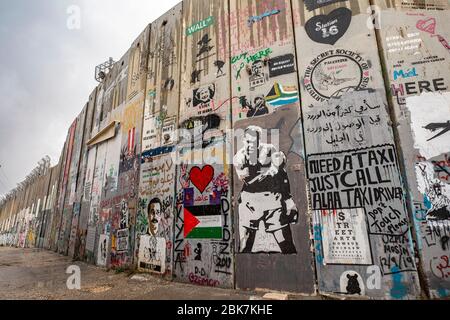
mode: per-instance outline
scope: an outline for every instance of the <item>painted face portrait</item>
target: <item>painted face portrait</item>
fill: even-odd
[[[198,93],[198,99],[203,102],[205,102],[209,101],[211,97],[210,98],[210,93],[208,88],[202,88]]]
[[[253,65],[252,66],[252,74],[255,75],[261,75],[263,73],[264,65],[262,61],[255,61]]]
[[[246,151],[247,157],[247,159],[250,163],[251,164],[255,165],[257,163],[258,159],[258,151],[260,144],[260,132],[255,130],[247,130],[247,131],[244,136],[244,146]]]
[[[160,200],[155,198],[150,203],[148,209],[149,232],[150,235],[156,236],[158,232],[160,220],[161,220],[162,208]]]

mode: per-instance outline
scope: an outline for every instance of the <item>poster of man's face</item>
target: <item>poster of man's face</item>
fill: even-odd
[[[148,212],[149,230],[149,234],[155,236],[157,235],[159,228],[159,224],[161,217],[162,211],[162,207],[161,202],[159,199],[155,198],[155,199],[151,200],[148,207]]]
[[[258,160],[258,152],[260,141],[260,132],[252,131],[247,131],[244,136],[244,147],[246,151],[246,153],[247,161],[251,164],[256,165]]]

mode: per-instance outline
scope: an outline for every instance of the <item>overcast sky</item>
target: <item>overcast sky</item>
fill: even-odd
[[[124,54],[146,25],[156,19],[181,1],[179,0],[10,0],[0,0],[0,180],[0,195],[6,193],[24,179],[46,154],[52,158],[52,165],[56,164],[62,149],[69,126],[81,111],[87,101],[89,95],[97,84],[94,78],[95,66],[107,60],[110,56],[117,60]],[[73,4],[80,9],[80,29],[68,29],[76,11],[70,11]]]

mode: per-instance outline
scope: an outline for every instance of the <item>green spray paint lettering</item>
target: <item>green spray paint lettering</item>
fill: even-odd
[[[267,57],[273,52],[271,48],[267,48],[265,49],[260,51],[253,55],[249,55],[248,52],[243,53],[239,55],[235,56],[231,58],[231,63],[234,64],[242,60],[242,61],[237,69],[236,78],[237,79],[241,78],[241,73],[246,64],[252,63],[258,60],[260,60],[266,57]]]
[[[211,16],[206,19],[198,22],[191,26],[186,29],[186,35],[189,36],[210,26],[214,24],[215,22],[214,18],[215,17]]]

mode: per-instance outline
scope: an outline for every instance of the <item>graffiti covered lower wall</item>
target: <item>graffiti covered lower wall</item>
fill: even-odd
[[[448,138],[450,113],[449,20],[450,1],[376,0],[185,0],[147,26],[92,93],[68,131],[58,165],[38,171],[0,203],[0,245],[45,248],[100,267],[119,270],[132,269],[195,285],[243,289],[259,288],[308,294],[323,294],[380,299],[440,298],[449,296],[450,205],[449,168],[450,147]]]

